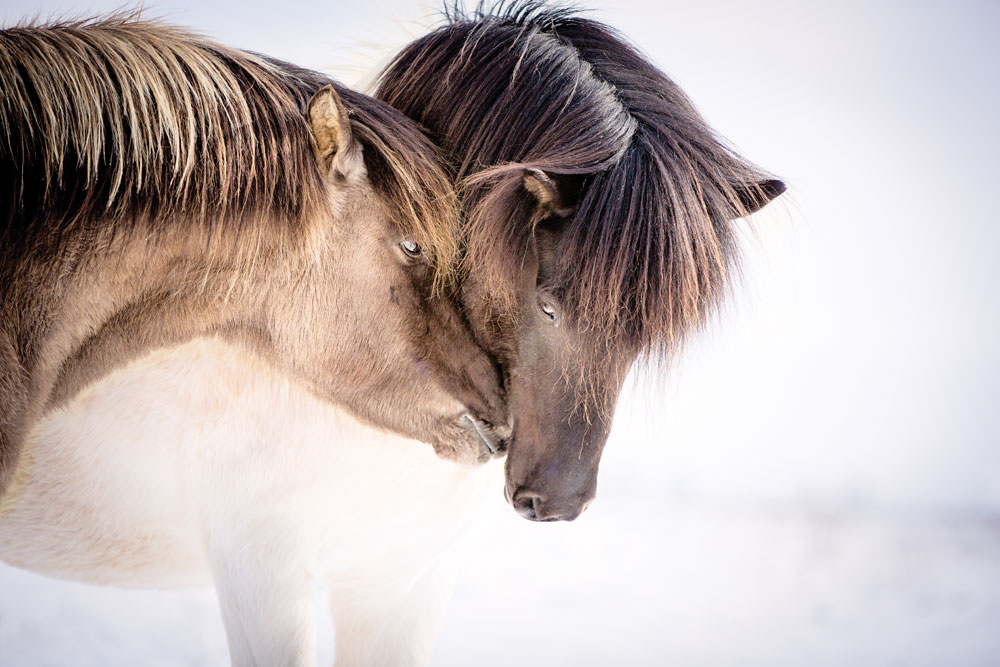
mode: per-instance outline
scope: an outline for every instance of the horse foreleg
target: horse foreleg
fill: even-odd
[[[285,540],[280,532],[262,530],[253,534],[232,536],[214,549],[211,558],[214,577],[232,662],[235,667],[263,667],[278,666],[313,667],[316,663],[315,582],[295,540]]]
[[[335,587],[331,592],[331,606],[335,629],[335,667],[410,667],[424,665],[428,662],[440,622],[454,587],[455,561],[449,553],[441,558],[429,568],[407,581],[394,576],[370,586]]]

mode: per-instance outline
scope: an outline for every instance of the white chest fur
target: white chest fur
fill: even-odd
[[[0,558],[18,566],[62,577],[120,585],[157,587],[214,582],[218,589],[235,664],[310,664],[311,643],[307,604],[314,583],[328,583],[348,601],[340,614],[335,592],[334,613],[338,626],[338,663],[404,664],[422,661],[434,609],[423,609],[426,619],[398,623],[401,636],[381,645],[407,644],[395,653],[345,648],[345,641],[369,625],[394,626],[383,617],[398,612],[408,618],[421,605],[441,597],[438,568],[443,554],[480,512],[485,499],[500,492],[502,472],[498,464],[470,470],[436,458],[430,446],[368,428],[236,350],[214,340],[200,340],[172,350],[159,352],[109,377],[45,419],[31,435],[15,489],[0,503]],[[257,616],[268,626],[266,632],[255,626]]]

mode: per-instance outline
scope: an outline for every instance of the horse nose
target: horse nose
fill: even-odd
[[[528,491],[516,491],[511,495],[505,487],[504,491],[505,497],[510,502],[517,513],[522,517],[529,520],[542,522],[561,521],[571,521],[577,518],[588,506],[589,502],[579,502],[572,501],[560,503],[547,498],[539,494]]]

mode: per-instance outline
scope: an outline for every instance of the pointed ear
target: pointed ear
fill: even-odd
[[[565,205],[562,196],[553,180],[542,170],[534,168],[527,168],[524,172],[523,178],[524,188],[535,197],[538,205],[538,211],[543,218],[554,215],[560,217],[569,217],[573,212],[573,207]]]
[[[313,150],[321,171],[325,176],[337,172],[347,177],[360,164],[356,158],[360,156],[360,147],[355,144],[353,137],[348,113],[339,96],[330,84],[317,91],[309,102],[308,115],[312,137]]]
[[[749,215],[757,212],[773,200],[786,191],[787,187],[782,181],[775,179],[769,179],[760,182],[753,186],[744,186],[737,189],[739,199]]]

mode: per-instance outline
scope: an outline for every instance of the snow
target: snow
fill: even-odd
[[[445,633],[436,655],[440,665],[474,664],[483,665],[856,665],[1000,665],[1000,522],[980,520],[891,517],[853,513],[753,509],[666,504],[633,513],[595,511],[590,525],[575,532],[537,534],[503,542],[517,547],[503,551],[510,558],[485,577],[466,580],[452,608],[451,624],[484,613],[503,620],[504,636],[497,636],[491,623],[452,625]]]
[[[975,516],[934,516],[704,503],[672,498],[632,498],[625,501],[599,503],[574,524],[528,524],[510,513],[499,500],[465,549],[464,570],[431,662],[438,667],[470,665],[585,666],[620,665],[744,666],[979,666],[1000,665],[1000,520]],[[227,664],[226,643],[212,591],[124,591],[53,580],[4,566],[0,572],[0,664],[15,666],[191,666]],[[332,636],[328,612],[321,608],[321,665],[332,662]]]

